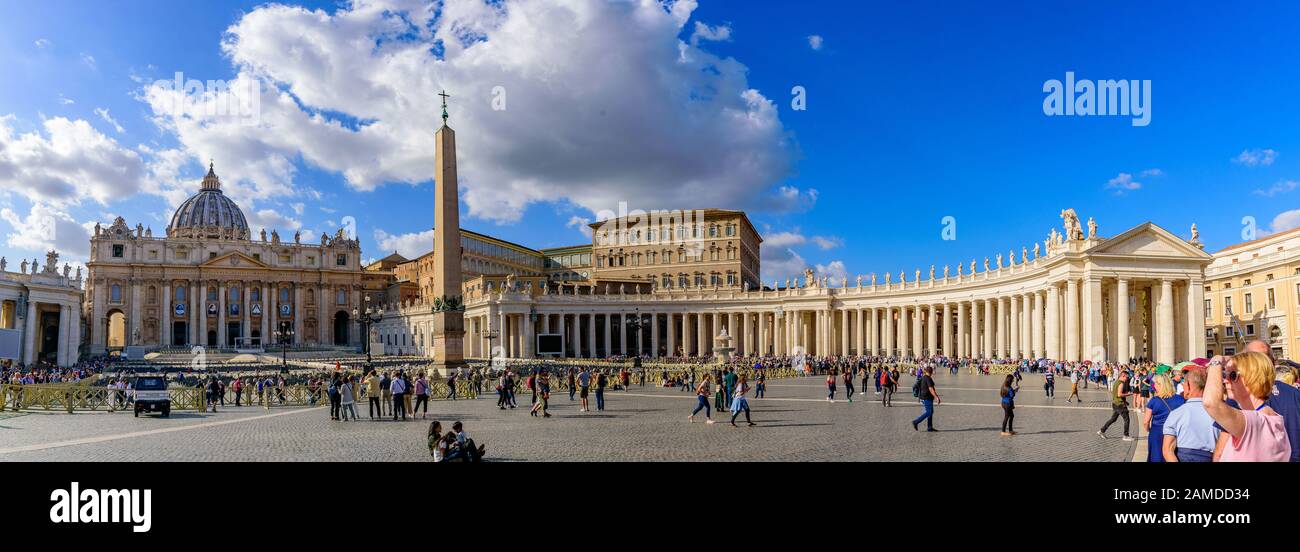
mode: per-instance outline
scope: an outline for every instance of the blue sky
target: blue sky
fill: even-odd
[[[634,205],[745,208],[772,246],[764,250],[766,280],[807,265],[834,274],[898,273],[978,259],[1041,242],[1066,206],[1097,220],[1105,236],[1149,220],[1185,237],[1195,221],[1210,251],[1242,240],[1243,217],[1253,217],[1261,234],[1300,225],[1300,108],[1294,98],[1300,82],[1300,4],[1277,2],[1227,6],[1214,3],[1025,3],[709,2],[650,8],[600,0],[586,6],[508,2],[495,14],[474,2],[455,2],[402,16],[412,29],[391,31],[392,18],[342,17],[372,6],[330,2],[301,4],[316,14],[241,2],[7,3],[0,10],[0,117],[0,251],[14,263],[55,245],[77,260],[77,230],[117,214],[161,232],[175,202],[196,189],[208,156],[254,222],[287,231],[333,232],[344,215],[354,216],[367,257],[419,243],[432,222],[431,148],[418,147],[434,130],[436,87],[452,90],[452,124],[460,136],[465,227],[538,248],[582,243],[581,221],[625,196]],[[254,75],[289,103],[262,102],[263,127],[251,129],[175,122],[144,89],[178,71],[202,80]],[[1151,124],[1136,128],[1127,117],[1050,117],[1043,115],[1043,83],[1069,71],[1081,79],[1136,79],[1152,81]],[[360,39],[376,52],[396,43],[426,57],[377,69],[346,48]],[[497,81],[510,83],[509,119],[492,119],[483,92]],[[71,230],[50,239],[25,230],[35,215],[56,217]],[[632,15],[648,9],[689,15],[670,28],[637,22]],[[944,216],[956,217],[958,240],[941,240]],[[807,90],[807,110],[790,109],[793,86]],[[665,40],[681,43],[690,73]],[[752,88],[772,110],[740,93]],[[392,107],[369,108],[410,92]],[[376,28],[390,32],[375,46]]]

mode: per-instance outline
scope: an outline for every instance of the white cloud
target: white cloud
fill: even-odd
[[[694,28],[695,29],[691,36],[691,45],[698,45],[700,40],[712,41],[729,41],[731,38],[731,28],[727,25],[711,26],[696,20]]]
[[[94,111],[101,119],[113,126],[118,133],[124,133],[125,131],[123,127],[115,120],[111,116],[107,108],[95,108]]]
[[[844,242],[842,238],[831,236],[814,236],[812,240],[821,250],[828,250],[843,246]]]
[[[1271,233],[1281,232],[1297,228],[1300,228],[1300,208],[1279,213],[1273,220],[1271,224]]]
[[[66,97],[60,92],[58,100],[61,105],[70,105],[75,103],[75,101]]]
[[[817,264],[814,270],[818,277],[829,277],[831,282],[835,285],[840,285],[847,276],[847,271],[845,265],[842,261],[837,260],[824,264]]]
[[[801,280],[803,276],[803,271],[808,268],[808,264],[803,257],[791,248],[787,247],[771,247],[766,241],[760,246],[761,268],[761,278],[768,286],[773,280],[778,281],[780,286],[785,286],[785,279]]]
[[[395,251],[408,259],[412,259],[425,254],[432,250],[434,235],[433,229],[417,233],[410,233],[395,235],[389,234],[381,229],[375,229],[374,238],[382,252],[386,255],[388,251]]]
[[[51,41],[45,38],[39,38],[33,42],[39,48],[46,48],[51,45]]]
[[[593,236],[593,232],[589,224],[591,223],[591,219],[575,215],[570,217],[566,224],[566,227],[574,228],[580,232],[584,236],[589,239]]]
[[[1254,194],[1266,197],[1273,197],[1278,194],[1292,191],[1300,186],[1300,182],[1293,180],[1279,180],[1266,190],[1264,189],[1257,189],[1253,191]]]
[[[823,46],[824,40],[822,36],[814,34],[807,37],[808,43],[811,49],[815,51],[821,50]]]
[[[1153,168],[1142,171],[1138,176],[1145,177],[1157,177],[1165,175],[1162,170],[1158,168]]]
[[[84,261],[89,255],[90,232],[85,224],[77,222],[70,214],[55,207],[40,203],[33,203],[28,214],[24,216],[8,208],[0,209],[0,218],[9,224],[13,231],[7,234],[5,243],[9,247],[24,251],[42,254],[40,258],[44,260],[43,252],[54,250],[61,254],[64,261]]]
[[[1127,173],[1119,173],[1119,175],[1109,180],[1106,185],[1106,189],[1114,189],[1117,195],[1122,195],[1127,192],[1137,190],[1142,188],[1142,183],[1134,180],[1131,174]]]
[[[265,229],[268,235],[274,230],[279,232],[282,241],[292,241],[293,232],[301,229],[302,225],[300,221],[273,209],[262,209],[258,210],[246,209],[245,213],[251,235],[258,239],[261,230]],[[304,242],[308,241],[303,237]]]
[[[81,61],[88,66],[93,69],[97,68],[97,63],[95,58],[91,55],[84,52],[80,54]]]
[[[300,202],[291,203],[291,207],[298,216],[300,216],[304,213],[305,204]]]
[[[1245,149],[1237,157],[1233,158],[1233,162],[1239,164],[1252,167],[1259,166],[1267,166],[1272,164],[1279,153],[1272,149]]]
[[[815,201],[815,190],[773,193],[774,185],[791,174],[794,147],[773,103],[748,85],[745,66],[735,59],[719,57],[682,38],[696,2],[609,2],[602,0],[520,0],[488,3],[481,0],[448,0],[436,10],[421,3],[377,0],[358,3],[330,12],[269,3],[252,10],[230,27],[221,47],[236,67],[236,84],[255,79],[261,110],[255,124],[206,114],[212,104],[229,98],[229,92],[190,97],[180,115],[169,109],[177,94],[151,85],[142,94],[163,130],[174,134],[189,158],[226,160],[222,179],[233,197],[259,199],[292,194],[295,160],[340,174],[356,190],[372,190],[383,183],[421,183],[434,173],[433,132],[439,117],[437,90],[449,90],[451,125],[458,129],[459,183],[470,215],[503,222],[517,220],[530,203],[569,201],[593,212],[616,209],[620,200],[639,210],[721,205],[760,210],[797,208]],[[721,36],[723,27],[708,27],[698,38]],[[505,110],[493,110],[494,101],[505,99]]]
[[[139,191],[145,176],[143,161],[136,152],[123,148],[115,141],[100,133],[84,120],[71,121],[61,117],[43,120],[44,136],[37,132],[17,135],[9,124],[12,116],[0,116],[0,193],[15,191],[33,201],[56,205],[75,204],[88,197],[102,204],[128,197]]]
[[[798,245],[802,245],[807,242],[807,238],[797,228],[792,231],[785,231],[767,234],[762,243],[762,247],[785,248]]]

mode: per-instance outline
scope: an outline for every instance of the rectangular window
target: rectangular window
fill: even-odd
[[[310,255],[309,254],[306,258],[306,264],[309,266],[314,266],[315,264],[315,260],[314,256]]]
[[[1267,303],[1267,309],[1271,310],[1276,308],[1275,295],[1274,289],[1271,288],[1266,291]]]
[[[347,254],[338,254],[336,257],[336,266],[347,266]]]
[[[1256,335],[1255,334],[1255,328],[1253,324],[1247,324],[1245,330],[1245,335],[1250,336]]]
[[[253,259],[260,262],[261,261],[261,257],[260,253],[254,253],[253,255]]]
[[[175,252],[175,256],[177,260],[188,260],[188,251],[184,250],[179,250]]]
[[[1224,336],[1230,338],[1235,336],[1235,329],[1231,326],[1226,326],[1224,329]]]
[[[215,259],[217,255],[216,252],[209,252],[209,259]]]
[[[1232,304],[1231,297],[1224,297],[1224,313],[1227,317],[1232,315]]]
[[[338,290],[336,294],[336,305],[347,305],[346,296],[346,292],[343,290]]]
[[[1252,294],[1248,293],[1244,295],[1245,313],[1249,314],[1254,312],[1253,305]]]
[[[158,258],[158,251],[156,250],[150,250],[149,253],[149,259],[152,260],[157,260]]]
[[[112,258],[122,258],[124,255],[124,245],[118,244],[114,244],[112,247]]]
[[[1212,317],[1212,299],[1204,299],[1204,317],[1208,319]]]
[[[287,264],[291,262],[291,257],[288,255],[282,254],[278,256],[279,262],[279,263],[283,264]]]

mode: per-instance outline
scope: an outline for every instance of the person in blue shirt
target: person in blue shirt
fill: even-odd
[[[1002,423],[1002,427],[1001,436],[1011,436],[1016,434],[1013,427],[1014,415],[1014,398],[1019,389],[1014,376],[1009,373],[1005,378],[1002,386],[1000,390],[1001,404],[1004,411],[1004,417]]]
[[[1276,369],[1277,380],[1274,385],[1270,397],[1264,403],[1283,417],[1284,423],[1291,449],[1290,462],[1300,462],[1300,390],[1282,380],[1283,376],[1288,376],[1293,368],[1291,361],[1280,361]]]
[[[1148,401],[1143,423],[1148,432],[1148,462],[1165,462],[1163,453],[1164,427],[1166,420],[1173,411],[1183,405],[1186,401],[1183,396],[1175,394],[1173,382],[1168,375],[1162,373],[1153,377],[1154,395]]]

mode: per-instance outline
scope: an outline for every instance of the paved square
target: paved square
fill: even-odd
[[[715,414],[718,424],[688,423],[686,417],[695,404],[692,393],[649,386],[607,393],[607,411],[583,413],[564,393],[553,393],[550,420],[528,416],[526,394],[520,409],[498,411],[494,395],[475,400],[433,401],[429,418],[464,421],[471,436],[487,447],[490,461],[914,461],[1127,461],[1144,441],[1121,442],[1119,427],[1113,427],[1107,440],[1093,434],[1111,413],[1104,390],[1083,389],[1084,405],[1067,405],[1068,382],[1058,386],[1057,399],[1044,398],[1039,375],[1026,376],[1016,409],[1017,437],[998,436],[1002,412],[996,395],[1000,377],[940,374],[936,378],[944,403],[936,409],[936,433],[913,432],[909,422],[922,411],[910,394],[912,378],[905,375],[893,408],[883,408],[872,390],[851,404],[844,400],[842,385],[833,404],[825,401],[824,377],[770,380],[768,398],[750,400],[756,427],[732,427]],[[132,416],[129,412],[61,414],[34,413],[0,416],[0,461],[428,461],[424,440],[427,422],[368,421],[365,404],[358,404],[362,422],[331,422],[324,408],[229,408],[217,413],[175,412],[170,419]],[[1133,413],[1135,435],[1140,417]]]

